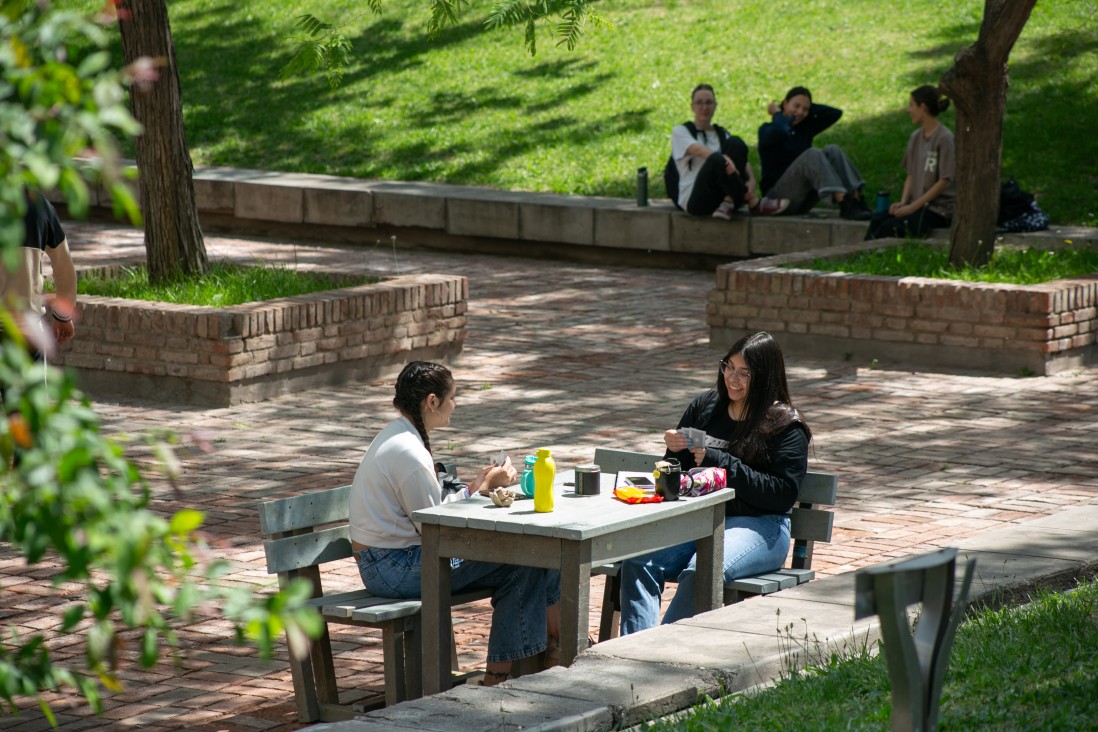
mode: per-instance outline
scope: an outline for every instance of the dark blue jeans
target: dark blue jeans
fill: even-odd
[[[511,661],[540,653],[547,647],[546,609],[560,601],[560,576],[558,571],[527,567],[471,561],[451,558],[452,591],[492,589],[493,618],[489,636],[487,659],[489,663]],[[361,578],[366,589],[378,596],[398,598],[419,598],[421,594],[421,545],[400,549],[367,549],[358,553],[357,557]]]

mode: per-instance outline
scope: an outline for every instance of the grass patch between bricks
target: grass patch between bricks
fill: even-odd
[[[785,268],[808,269],[855,274],[901,277],[920,277],[990,283],[1029,285],[1067,278],[1090,275],[1098,272],[1098,251],[1091,246],[1058,248],[1050,250],[1031,248],[1025,249],[997,248],[987,266],[979,268],[970,267],[958,268],[949,265],[946,248],[925,243],[909,242],[862,252],[845,257],[815,259],[809,262],[785,264]]]
[[[945,679],[939,717],[940,729],[977,732],[1040,729],[1073,730],[1094,728],[1094,702],[1098,697],[1098,582],[1091,580],[1073,591],[1060,594],[1038,590],[1027,605],[1003,609],[984,609],[973,612],[958,630]],[[859,730],[887,730],[890,725],[891,690],[884,658],[863,648],[847,654],[830,654],[801,672],[787,674],[773,686],[754,694],[740,694],[700,705],[691,712],[644,726],[644,730],[687,732],[736,729]],[[808,638],[796,642],[811,646]]]
[[[79,281],[79,294],[213,307],[226,307],[245,303],[264,301],[378,282],[378,278],[296,270],[280,267],[260,265],[243,265],[226,262],[212,263],[208,273],[198,277],[190,277],[162,285],[150,285],[145,266],[125,266],[108,275],[97,273],[82,274]]]

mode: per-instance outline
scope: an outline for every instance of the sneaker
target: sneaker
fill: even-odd
[[[839,205],[841,218],[846,220],[859,221],[866,221],[870,219],[872,215],[864,201],[856,198],[851,194],[847,194]]]
[[[785,211],[790,205],[790,199],[781,198],[777,199],[763,197],[750,210],[753,215],[778,215]]]
[[[713,213],[711,217],[718,218],[727,220],[731,220],[735,211],[735,207],[733,203],[724,200]]]

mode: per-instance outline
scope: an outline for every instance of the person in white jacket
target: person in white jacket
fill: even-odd
[[[429,435],[436,428],[448,426],[454,409],[456,388],[452,373],[443,365],[418,361],[407,364],[398,376],[393,403],[401,415],[382,430],[371,443],[356,472],[349,501],[350,533],[363,584],[370,592],[383,597],[418,598],[421,592],[421,526],[410,517],[414,511],[514,483],[517,474],[511,465],[485,467],[465,490],[444,497],[432,457]],[[485,685],[494,685],[508,679],[513,660],[545,652],[550,666],[559,654],[559,626],[560,576],[555,570],[454,559],[452,563],[452,590],[492,589],[493,618],[489,636]]]

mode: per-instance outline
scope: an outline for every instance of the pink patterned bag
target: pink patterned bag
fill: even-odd
[[[726,469],[717,467],[708,467],[706,468],[694,468],[682,474],[680,480],[680,495],[694,497],[704,495],[725,488],[727,484]]]

